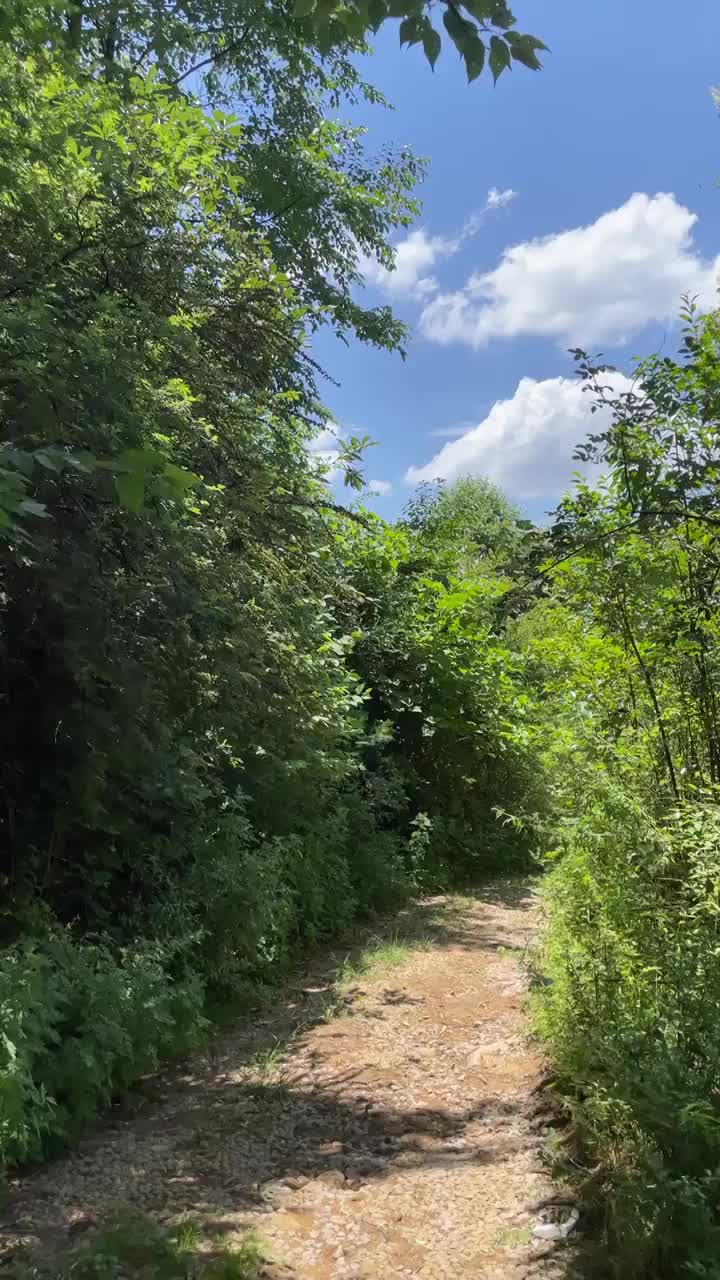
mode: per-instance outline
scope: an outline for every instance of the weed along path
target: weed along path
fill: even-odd
[[[538,1205],[554,1193],[541,1159],[542,1119],[538,1117],[540,1062],[524,1036],[522,956],[537,927],[534,902],[525,887],[503,882],[471,898],[435,898],[400,914],[350,965],[343,954],[326,955],[247,1028],[233,1031],[189,1071],[154,1084],[159,1096],[149,1098],[138,1113],[107,1124],[64,1159],[47,1166],[14,1189],[0,1214],[6,1251],[41,1247],[53,1254],[59,1276],[68,1250],[90,1251],[101,1224],[118,1213],[139,1214],[181,1237],[194,1262],[179,1275],[209,1274],[315,1280],[446,1280],[564,1275],[565,1248],[532,1237]],[[128,1265],[116,1274],[171,1275],[146,1261],[138,1272]],[[234,1270],[213,1272],[212,1258],[238,1259]],[[264,1261],[253,1260],[256,1248],[232,1253],[251,1234]]]

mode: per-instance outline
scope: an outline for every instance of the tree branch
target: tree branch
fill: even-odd
[[[358,513],[351,510],[340,504],[335,503],[329,500],[314,500],[293,495],[286,499],[274,498],[269,500],[279,505],[292,505],[299,506],[319,512],[324,510],[328,510],[347,518],[367,529],[372,529],[372,524],[368,519]]]
[[[249,30],[249,24],[245,28],[240,37],[224,47],[218,50],[200,62],[195,64],[174,80],[168,81],[169,85],[174,88],[180,85],[185,79],[228,56],[241,47],[245,40]]]

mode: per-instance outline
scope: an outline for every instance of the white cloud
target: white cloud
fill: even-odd
[[[488,192],[486,205],[487,209],[505,208],[515,197],[517,193],[513,189],[508,188],[501,191],[497,188],[493,187]]]
[[[683,292],[699,294],[703,303],[712,304],[720,259],[704,260],[693,247],[691,232],[697,218],[670,194],[634,194],[619,208],[602,215],[592,224],[510,247],[492,271],[471,275],[463,289],[439,294],[427,303],[420,319],[423,335],[441,343],[461,342],[473,347],[481,347],[494,338],[536,334],[558,340],[561,344],[590,345],[606,342],[623,342],[651,321],[675,316]]]
[[[469,217],[458,234],[451,237],[431,235],[422,227],[413,230],[395,246],[395,270],[389,270],[375,259],[363,254],[359,254],[359,268],[366,281],[396,297],[404,296],[424,300],[437,291],[440,285],[431,270],[438,262],[455,254],[468,239],[477,233],[488,213],[506,207],[517,193],[509,188],[502,191],[491,187],[483,208]]]
[[[440,259],[452,255],[460,245],[458,241],[428,234],[423,227],[414,230],[395,247],[395,268],[391,271],[373,259],[363,255],[360,262],[360,268],[366,280],[392,295],[413,297],[421,299],[434,292],[439,286],[433,275],[423,274]]]
[[[310,441],[308,447],[310,452],[315,453],[322,453],[335,447],[337,440],[337,435],[336,430],[332,427],[328,426]]]
[[[429,437],[451,439],[461,436],[474,424],[470,423],[465,423],[452,426],[432,429],[426,433]]]
[[[389,495],[392,491],[392,486],[391,482],[384,480],[379,480],[376,479],[367,481],[367,490],[376,495],[382,497]]]
[[[409,468],[404,480],[411,484],[442,478],[450,482],[469,474],[486,476],[515,500],[546,499],[554,501],[565,491],[573,471],[583,470],[572,456],[576,445],[591,431],[600,430],[606,411],[601,409],[593,416],[590,411],[592,401],[590,395],[583,393],[579,380],[557,377],[539,381],[529,378],[521,379],[512,398],[496,402],[484,420],[441,449],[426,465]],[[628,389],[632,383],[623,374],[603,375],[603,380],[618,390]]]
[[[325,479],[329,482],[337,478],[342,470],[336,466],[339,455],[336,432],[333,427],[328,427],[323,430],[309,443],[308,448],[312,460],[317,460],[325,474]]]

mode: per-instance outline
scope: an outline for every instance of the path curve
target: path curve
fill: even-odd
[[[470,898],[435,898],[418,903],[383,929],[410,943],[411,950],[388,954],[391,962],[336,986],[340,952],[325,956],[251,1027],[226,1036],[210,1059],[163,1084],[165,1092],[133,1117],[119,1116],[62,1160],[45,1167],[14,1189],[2,1215],[8,1249],[19,1237],[55,1248],[126,1204],[169,1224],[188,1218],[205,1231],[231,1240],[256,1230],[272,1259],[266,1274],[308,1280],[455,1280],[459,1277],[505,1280],[562,1276],[562,1251],[550,1251],[531,1236],[538,1204],[554,1193],[541,1157],[543,1137],[537,1089],[542,1062],[526,1040],[522,959],[537,930],[537,906],[527,887],[503,881]]]

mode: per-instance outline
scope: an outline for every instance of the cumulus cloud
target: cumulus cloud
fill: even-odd
[[[484,420],[441,448],[428,464],[408,469],[404,480],[411,484],[441,479],[452,482],[464,475],[483,475],[498,485],[512,498],[519,501],[537,499],[556,500],[566,489],[573,471],[582,469],[573,458],[574,447],[591,431],[601,430],[606,410],[601,409],[593,416],[590,411],[591,397],[583,392],[579,381],[562,377],[540,380],[525,377],[519,381],[513,397],[495,403]],[[608,373],[602,380],[619,391],[629,389],[632,382],[620,373]]]
[[[327,427],[322,431],[309,443],[308,448],[311,458],[319,463],[327,481],[330,482],[338,477],[341,469],[336,465],[339,457],[339,451],[337,445],[337,435],[335,429],[331,427]]]
[[[424,228],[412,230],[407,237],[395,246],[395,268],[391,271],[374,259],[363,256],[359,265],[365,280],[393,296],[406,296],[423,299],[440,287],[434,276],[427,273],[440,259],[452,255],[459,246],[458,240],[429,235]]]
[[[374,479],[367,482],[367,490],[380,497],[388,496],[392,491],[392,485],[390,481]]]
[[[469,217],[459,233],[450,237],[431,235],[423,228],[416,228],[395,246],[395,269],[389,270],[373,258],[360,254],[359,267],[366,281],[395,297],[408,297],[424,301],[438,290],[439,284],[432,270],[438,262],[455,254],[468,239],[477,233],[488,213],[506,207],[517,193],[509,188],[502,191],[491,187],[483,208]]]
[[[718,285],[720,258],[704,260],[693,246],[691,231],[698,218],[669,194],[635,194],[618,208],[604,214],[591,224],[507,248],[497,266],[489,272],[471,275],[462,289],[438,294],[428,301],[421,315],[421,329],[425,336],[440,343],[461,342],[477,349],[495,338],[535,335],[553,338],[562,344],[587,345],[625,341],[649,322],[675,315],[682,293],[699,294],[702,304],[711,304]]]

